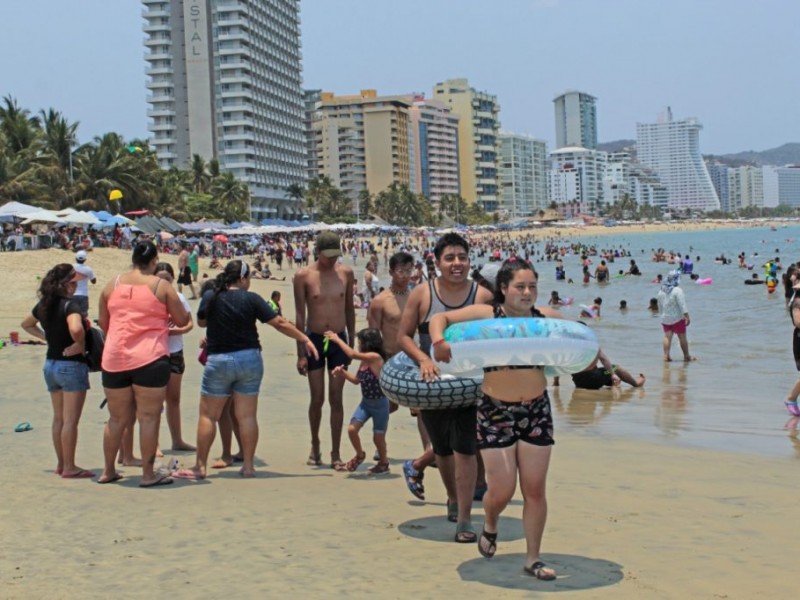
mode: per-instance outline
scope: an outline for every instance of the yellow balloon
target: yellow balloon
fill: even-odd
[[[113,189],[109,194],[109,200],[111,201],[120,200],[123,196],[122,192],[117,189]]]

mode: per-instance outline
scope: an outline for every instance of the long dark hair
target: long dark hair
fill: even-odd
[[[210,313],[211,308],[219,295],[227,291],[231,285],[244,278],[250,276],[250,269],[246,262],[236,259],[228,262],[222,272],[217,275],[213,282],[213,295],[209,301],[208,310]]]
[[[372,328],[364,328],[357,333],[357,337],[362,346],[362,352],[373,352],[378,354],[385,360],[387,359],[387,355],[383,347],[383,341],[381,333],[378,329]]]
[[[75,268],[70,264],[62,263],[52,267],[42,279],[37,294],[39,298],[39,303],[37,312],[41,323],[48,320],[48,316],[56,309],[61,298],[65,298],[67,295],[66,285],[71,281],[75,274]]]
[[[509,285],[518,271],[525,270],[532,271],[538,282],[538,274],[532,265],[528,261],[518,258],[514,258],[504,261],[496,276],[494,294],[494,303],[502,305],[505,301],[505,295],[502,288]]]
[[[134,246],[132,254],[132,262],[133,266],[139,268],[147,267],[150,263],[158,254],[157,248],[153,242],[149,241],[141,241]]]

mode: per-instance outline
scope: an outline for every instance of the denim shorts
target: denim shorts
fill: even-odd
[[[263,362],[260,349],[248,349],[228,353],[210,354],[204,369],[201,387],[201,394],[205,396],[226,397],[235,392],[242,395],[258,396],[260,389],[261,382],[263,375]]]
[[[55,392],[59,391],[70,392],[82,392],[90,389],[88,364],[82,362],[47,359],[44,364],[43,371],[48,392]]]
[[[378,399],[367,399],[363,398],[351,417],[351,422],[358,422],[363,425],[370,417],[373,421],[373,433],[386,433],[388,427],[389,415],[389,401],[386,397]]]

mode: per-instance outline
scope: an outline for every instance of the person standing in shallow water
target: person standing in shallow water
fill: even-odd
[[[690,353],[686,331],[690,323],[690,319],[684,293],[680,286],[680,272],[672,271],[667,276],[657,296],[657,300],[661,316],[662,329],[664,333],[663,342],[663,348],[664,360],[668,362],[672,360],[670,354],[673,335],[678,335],[680,347],[683,353],[684,361],[689,362],[696,359]]]

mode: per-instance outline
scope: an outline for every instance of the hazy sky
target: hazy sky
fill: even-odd
[[[383,94],[431,91],[433,84],[448,78],[467,77],[475,87],[498,95],[503,129],[554,141],[552,97],[567,89],[580,89],[597,97],[600,141],[635,137],[635,122],[652,122],[664,106],[671,105],[675,118],[695,116],[704,124],[700,147],[705,154],[767,149],[788,142],[800,142],[800,34],[800,2],[793,0],[417,0],[301,0],[304,86],[346,94],[373,87]],[[10,95],[32,111],[53,106],[79,122],[81,142],[107,131],[117,131],[130,138],[147,136],[143,18],[141,3],[135,0],[0,0],[0,96]]]

